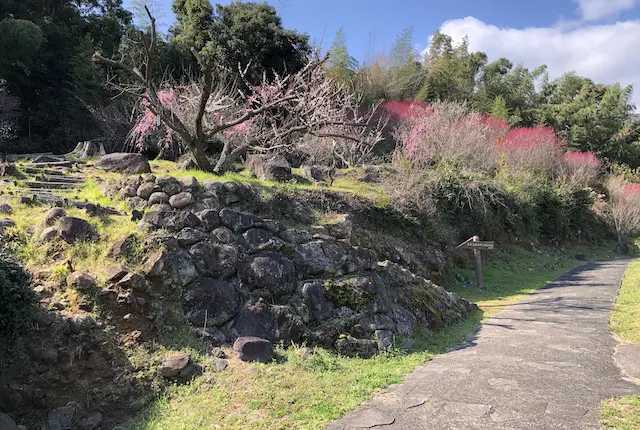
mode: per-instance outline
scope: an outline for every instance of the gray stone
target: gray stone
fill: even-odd
[[[136,193],[138,197],[144,200],[149,200],[150,196],[153,194],[161,191],[160,187],[156,185],[152,182],[143,182],[138,188]]]
[[[57,220],[67,215],[66,210],[63,208],[59,207],[56,207],[52,208],[46,213],[44,222],[46,226],[51,226],[55,224]]]
[[[135,273],[127,273],[123,278],[116,283],[117,288],[123,291],[131,290],[136,293],[146,293],[148,290],[148,286],[146,281],[144,277],[139,274]]]
[[[179,179],[180,183],[186,188],[194,189],[198,187],[198,183],[197,179],[193,176],[185,176],[180,178]]]
[[[77,314],[69,317],[68,320],[69,327],[72,333],[76,334],[90,331],[96,324],[92,316],[88,314]]]
[[[207,342],[212,345],[218,345],[211,350],[214,352],[218,350],[222,351],[218,346],[225,344],[227,342],[227,338],[225,334],[215,328],[209,327],[196,327],[194,330],[194,334],[196,338],[200,339]],[[212,352],[212,355],[217,356],[216,354]],[[206,324],[209,324],[208,320]],[[224,356],[219,358],[225,358]],[[186,316],[189,317],[189,315]],[[221,353],[224,354],[224,352]]]
[[[78,427],[82,430],[96,430],[100,428],[102,424],[103,418],[101,412],[95,412],[85,418],[81,419],[79,423],[78,422]]]
[[[212,209],[206,209],[202,211],[195,213],[202,222],[202,227],[204,231],[210,232],[220,226],[220,219],[219,215],[217,211]]]
[[[187,211],[179,211],[174,213],[162,211],[149,211],[144,214],[142,221],[143,225],[148,225],[152,227],[152,229],[165,229],[169,231],[176,232],[181,230],[186,227],[197,228],[201,226],[201,220],[195,215]]]
[[[312,241],[312,235],[308,231],[293,229],[287,229],[279,233],[280,238],[288,242],[296,244],[300,244]]]
[[[293,342],[297,343],[301,341],[306,330],[301,318],[295,312],[290,306],[274,305],[269,305],[261,300],[257,302],[245,305],[240,310],[233,321],[231,328],[233,334],[239,336],[254,336],[264,338],[274,342],[283,342],[286,344]]]
[[[262,288],[266,289],[275,296],[279,296],[292,293],[296,288],[297,275],[293,262],[280,253],[267,252],[248,257],[241,263],[241,269],[239,273],[241,281],[245,285],[251,290]]]
[[[394,345],[394,336],[393,331],[389,330],[376,330],[374,334],[378,347],[378,351],[382,352],[387,350]]]
[[[182,286],[184,286],[192,282],[198,275],[192,256],[188,251],[179,248],[171,250],[171,259],[176,270],[179,279]]]
[[[12,418],[5,414],[1,412],[0,413],[0,430],[18,430],[18,428],[15,422]]]
[[[400,306],[393,306],[391,309],[393,316],[397,333],[404,336],[413,336],[413,327],[416,322],[416,318],[411,312],[404,308]]]
[[[151,205],[168,203],[169,199],[169,195],[167,193],[163,192],[154,192],[149,196],[148,203]]]
[[[185,380],[189,380],[196,376],[200,374],[202,374],[203,369],[200,365],[195,363],[190,363],[192,364],[187,365],[184,369],[180,371],[179,375],[181,379]]]
[[[220,212],[220,216],[222,224],[231,229],[235,233],[243,233],[251,228],[262,227],[264,223],[261,219],[253,214],[234,210],[226,208]]]
[[[229,364],[230,363],[226,360],[221,358],[214,358],[213,361],[215,369],[218,372],[222,371],[228,368]]]
[[[133,257],[136,252],[136,248],[139,241],[138,234],[129,234],[113,243],[107,254],[107,258],[112,258],[117,260],[123,257]]]
[[[351,357],[369,358],[376,354],[378,350],[378,346],[376,340],[364,339],[357,339],[351,336],[346,336],[336,340],[335,346],[337,351],[341,354]]]
[[[180,193],[173,195],[169,200],[170,205],[174,208],[178,209],[182,209],[193,204],[195,201],[193,194],[189,192],[180,192]]]
[[[327,178],[326,177],[326,169],[324,169],[320,166],[302,165],[301,170],[302,176],[306,179],[314,183],[321,182],[326,182]]]
[[[229,244],[234,242],[235,238],[232,231],[225,227],[219,227],[214,229],[211,233],[212,238],[214,242],[225,244]]]
[[[55,227],[48,227],[43,230],[39,237],[39,241],[42,242],[48,242],[54,240],[59,237],[58,234],[58,228],[54,226]]]
[[[255,253],[261,251],[276,251],[282,248],[285,244],[282,240],[274,236],[270,231],[260,228],[251,228],[241,235],[240,248],[244,253]]]
[[[190,251],[194,258],[196,268],[201,275],[216,278],[228,278],[236,272],[238,257],[237,249],[233,246],[216,244],[205,242],[200,242],[191,247]]]
[[[333,217],[331,221],[322,225],[328,230],[330,235],[336,238],[341,239],[345,239],[350,240],[352,234],[353,228],[353,224],[352,217],[348,214],[341,214]]]
[[[292,175],[291,166],[283,155],[269,155],[255,154],[247,157],[246,166],[248,168],[252,175],[262,180],[279,181],[286,181],[292,179]]]
[[[151,171],[148,161],[144,155],[136,153],[112,153],[101,157],[96,166],[105,170],[123,173],[128,175],[146,173]]]
[[[48,349],[43,350],[40,356],[41,360],[48,364],[53,365],[54,365],[58,362],[59,356],[58,352],[56,349],[50,348],[46,348]]]
[[[191,289],[184,294],[182,307],[188,320],[196,327],[204,327],[206,319],[207,326],[219,326],[230,320],[236,313],[241,304],[241,296],[232,283],[209,278],[200,278],[195,283]]]
[[[186,368],[189,364],[190,359],[189,354],[185,353],[169,353],[163,360],[160,366],[160,371],[163,377],[174,377],[180,374],[181,371]]]
[[[110,265],[107,269],[106,279],[107,283],[115,283],[121,280],[123,277],[129,273],[127,269],[121,264],[117,263],[117,264]]]
[[[74,427],[77,418],[76,416],[80,408],[80,406],[75,402],[70,402],[65,406],[52,410],[47,419],[48,430],[68,430]]]
[[[0,214],[5,214],[9,215],[13,213],[13,208],[8,204],[0,204]]]
[[[234,343],[233,348],[240,360],[249,362],[256,361],[264,363],[267,363],[273,360],[274,354],[274,346],[269,340],[256,337],[239,337]]]
[[[79,240],[88,240],[92,238],[92,227],[87,221],[79,218],[64,216],[58,220],[58,234],[62,239],[71,244]]]
[[[90,275],[83,272],[77,271],[68,275],[66,279],[67,286],[75,289],[89,291],[97,286],[96,279]]]
[[[365,408],[355,413],[342,421],[344,428],[371,428],[393,424],[395,420],[393,416],[387,412],[383,410],[375,408]]]
[[[310,314],[313,321],[323,321],[331,317],[333,313],[333,307],[330,303],[326,301],[324,294],[324,281],[313,281],[303,284],[301,291]]]
[[[190,227],[186,227],[180,231],[176,236],[178,243],[183,247],[189,247],[208,238],[207,235],[201,231]]]

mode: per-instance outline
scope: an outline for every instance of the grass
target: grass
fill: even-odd
[[[368,399],[376,392],[394,383],[400,382],[414,368],[428,361],[436,354],[443,352],[445,348],[461,343],[480,322],[481,312],[464,321],[437,333],[423,333],[416,352],[406,354],[396,351],[380,355],[370,359],[348,358],[317,348],[309,358],[303,358],[299,347],[278,348],[279,360],[270,364],[250,364],[231,359],[230,368],[220,373],[206,374],[185,386],[174,386],[143,416],[126,427],[130,429],[233,429],[237,428],[302,429],[312,429],[319,428],[349,411]]]
[[[610,320],[610,329],[621,341],[631,343],[640,343],[640,260],[635,260],[629,266],[624,276]],[[601,421],[603,428],[610,429],[633,430],[640,429],[640,395],[632,395],[624,397],[605,400],[602,404]]]
[[[541,248],[534,252],[515,246],[502,247],[497,243],[497,250],[483,252],[484,264],[484,279],[485,289],[481,290],[474,286],[467,289],[463,288],[461,280],[470,279],[475,280],[475,273],[473,268],[459,268],[455,270],[454,277],[446,283],[447,289],[477,304],[484,312],[485,318],[491,317],[510,305],[522,300],[525,296],[555,280],[558,276],[571,269],[586,262],[575,259],[575,255],[582,253],[590,261],[614,258],[616,254],[612,251],[614,244],[572,246],[563,250],[556,250],[548,248]]]

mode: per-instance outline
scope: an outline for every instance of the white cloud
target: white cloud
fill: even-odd
[[[578,2],[580,11],[583,19],[586,21],[595,21],[615,15],[625,10],[632,9],[639,0],[575,0]]]
[[[629,21],[606,25],[586,25],[576,28],[568,28],[559,25],[547,28],[539,27],[521,29],[509,28],[501,28],[487,24],[473,17],[446,21],[440,29],[459,43],[465,35],[469,38],[470,50],[487,52],[490,62],[504,56],[516,64],[522,64],[530,70],[545,63],[552,78],[558,77],[569,71],[574,71],[597,82],[608,83],[620,82],[623,86],[631,84],[639,88],[634,97],[636,105],[640,107],[640,58],[637,54],[640,50],[640,21]]]

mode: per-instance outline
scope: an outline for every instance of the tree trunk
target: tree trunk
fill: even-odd
[[[198,146],[192,148],[191,152],[194,160],[198,168],[198,169],[209,172],[213,170],[210,162],[204,150],[204,147],[196,147]]]
[[[231,167],[234,161],[235,161],[241,156],[245,154],[249,151],[250,147],[248,146],[239,147],[232,150],[231,145],[227,142],[225,142],[224,146],[216,165],[212,171],[216,174],[221,175],[227,172]]]

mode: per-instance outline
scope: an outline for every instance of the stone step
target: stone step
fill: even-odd
[[[86,181],[82,178],[71,176],[61,177],[57,175],[36,175],[35,178],[36,181],[54,183],[82,184]]]
[[[24,173],[36,175],[39,174],[43,174],[57,176],[64,176],[69,170],[65,168],[57,169],[49,169],[42,167],[19,167]]]
[[[32,181],[24,181],[25,186],[28,188],[52,189],[68,189],[77,187],[77,183],[54,182]]]
[[[27,167],[66,167],[71,168],[74,163],[75,162],[68,161],[64,160],[66,161],[49,162],[29,163],[24,164]]]
[[[69,199],[65,197],[50,195],[52,196],[40,195],[31,196],[24,195],[20,197],[22,203],[28,204],[36,202],[45,202],[52,203],[63,206],[63,205],[75,207],[81,209],[87,209],[87,205],[93,205],[89,202],[82,202]],[[122,215],[119,211],[113,208],[95,205],[97,212],[101,214],[112,215]]]

